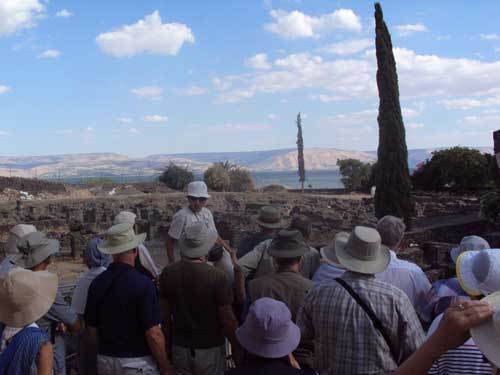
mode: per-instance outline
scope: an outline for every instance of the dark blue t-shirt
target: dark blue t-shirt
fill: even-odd
[[[138,357],[152,355],[147,343],[145,333],[148,329],[161,323],[160,310],[157,293],[152,281],[129,265],[124,263],[116,262],[110,265],[107,270],[97,276],[90,286],[84,315],[87,325],[97,328],[99,340],[99,354],[115,357]]]

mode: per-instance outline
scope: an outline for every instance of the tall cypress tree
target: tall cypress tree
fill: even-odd
[[[297,120],[296,121],[298,130],[297,137],[298,160],[298,168],[299,182],[301,183],[301,187],[302,191],[304,190],[305,174],[305,166],[303,149],[304,147],[302,133],[302,129],[300,111],[297,116]]]
[[[408,164],[408,155],[405,137],[405,132],[399,98],[398,79],[390,34],[384,20],[380,3],[375,3],[376,35],[376,53],[378,69],[377,74],[377,83],[380,101],[378,118],[379,130],[379,138],[376,182],[375,205],[375,213],[378,218],[388,214],[403,218],[408,226],[410,225],[410,217],[413,210],[413,205],[410,192],[411,186]]]

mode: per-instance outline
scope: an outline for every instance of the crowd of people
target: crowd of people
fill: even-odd
[[[260,231],[248,233],[234,249],[219,236],[212,214],[206,207],[209,194],[203,181],[189,184],[187,192],[188,205],[174,215],[168,234],[166,249],[169,264],[160,272],[144,243],[146,234],[136,232],[135,213],[124,211],[118,213],[110,229],[90,240],[82,256],[88,270],[79,277],[70,303],[59,293],[57,276],[46,269],[59,249],[59,242],[51,239],[31,225],[19,224],[11,229],[0,268],[0,375],[65,375],[66,341],[68,335],[78,336],[79,374],[243,375],[342,374],[495,374],[500,361],[500,253],[479,236],[465,237],[457,248],[451,249],[450,257],[456,266],[457,277],[432,284],[419,266],[399,258],[398,253],[404,246],[405,223],[393,215],[381,218],[375,228],[356,226],[349,232],[338,232],[330,243],[318,250],[309,245],[313,223],[305,215],[294,215],[288,223],[276,207],[264,206],[253,219]]]

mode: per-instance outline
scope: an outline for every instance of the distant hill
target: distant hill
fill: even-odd
[[[0,176],[30,177],[64,179],[71,178],[131,175],[136,176],[142,175],[148,176],[160,173],[170,162],[187,167],[196,172],[201,172],[215,162],[222,161],[228,161],[244,166],[253,171],[289,171],[297,169],[297,149],[281,149],[276,150],[245,152],[183,153],[185,154],[160,154],[152,155],[142,158],[131,158],[125,155],[110,153],[103,153],[13,157],[0,156]],[[376,158],[376,151],[353,151],[330,148],[306,148],[304,153],[306,169],[311,170],[333,170],[337,169],[336,163],[338,159],[352,158],[361,160],[365,162],[374,162]],[[413,168],[421,162],[432,157],[431,153],[439,148],[433,149],[419,149],[409,150],[408,154],[409,167]],[[481,152],[493,153],[492,148],[480,147]]]

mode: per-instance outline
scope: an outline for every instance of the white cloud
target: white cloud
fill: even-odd
[[[116,119],[117,121],[123,124],[128,124],[133,122],[133,119],[128,117],[121,117]]]
[[[55,49],[48,49],[37,56],[40,58],[56,58],[60,56],[61,54],[61,52]]]
[[[395,28],[399,33],[399,35],[404,36],[405,36],[420,32],[427,32],[428,30],[426,26],[424,24],[420,23],[415,23],[417,24],[411,24],[399,25],[395,26]]]
[[[412,118],[417,117],[421,114],[421,110],[420,109],[416,109],[405,107],[404,108],[403,106],[402,111],[403,118]]]
[[[324,121],[324,126],[333,127],[344,127],[356,125],[371,125],[376,124],[377,119],[378,111],[377,109],[370,109],[366,110],[358,111],[355,112],[343,113],[332,116],[327,117]]]
[[[482,98],[468,98],[446,99],[439,102],[439,103],[444,105],[446,109],[453,110],[453,109],[468,110],[474,108],[485,107],[496,106],[500,105],[500,95],[490,97]]]
[[[2,94],[6,93],[12,89],[8,86],[4,85],[0,85],[0,94]]]
[[[181,96],[192,96],[203,95],[207,93],[208,91],[207,89],[202,87],[196,86],[191,86],[185,88],[176,90],[177,94]]]
[[[278,118],[279,117],[275,114],[271,113],[266,116],[266,117],[271,120],[274,120]]]
[[[356,39],[358,40],[353,40],[340,42],[331,44],[322,48],[321,47],[321,51],[334,54],[343,56],[344,55],[348,55],[355,54],[364,50],[372,46],[373,46],[373,41],[369,39]]]
[[[412,129],[420,129],[424,127],[424,124],[422,123],[408,123],[404,125],[407,127],[405,128]]]
[[[56,13],[56,17],[63,18],[69,18],[73,16],[75,14],[66,9],[62,9]]]
[[[496,34],[492,33],[490,34],[480,34],[480,38],[484,40],[500,40],[500,34]]]
[[[342,100],[342,98],[337,96],[333,96],[324,94],[319,94],[321,95],[312,95],[310,98],[313,100],[318,100],[324,103],[328,103],[337,101]]]
[[[195,39],[191,30],[187,25],[180,23],[162,23],[159,11],[155,11],[151,14],[145,16],[145,18],[131,25],[125,25],[118,29],[98,35],[96,41],[102,51],[115,57],[130,57],[145,52],[153,54],[170,55],[176,55],[184,43],[194,43]]]
[[[142,99],[144,99],[157,100],[161,98],[163,91],[163,89],[159,87],[155,86],[145,86],[143,87],[135,88],[131,89],[131,92],[138,97]]]
[[[275,21],[264,26],[265,29],[282,37],[287,39],[310,38],[316,38],[329,31],[335,30],[358,31],[362,29],[360,19],[351,9],[339,9],[331,13],[321,15],[318,17],[308,15],[296,10],[289,12],[282,10],[271,10],[270,15]]]
[[[245,60],[245,65],[248,67],[259,70],[267,70],[271,68],[273,66],[268,62],[267,57],[268,56],[264,53],[259,53],[252,57]]]
[[[136,135],[139,135],[143,133],[138,129],[133,127],[128,129],[129,133]]]
[[[0,137],[4,137],[9,135],[10,133],[6,131],[2,130],[0,130]]]
[[[0,36],[3,36],[11,34],[19,30],[35,27],[37,19],[42,16],[45,10],[45,6],[38,0],[2,0],[0,3]]]
[[[168,118],[167,116],[157,115],[148,115],[144,117],[144,121],[148,122],[163,123],[168,122]]]
[[[485,115],[472,115],[464,117],[463,122],[467,125],[478,126],[478,127],[495,129],[496,130],[500,121],[500,114],[487,114]]]
[[[218,130],[219,130],[235,132],[239,132],[260,131],[267,130],[271,129],[271,126],[267,124],[249,124],[231,123],[227,123],[218,128]]]

